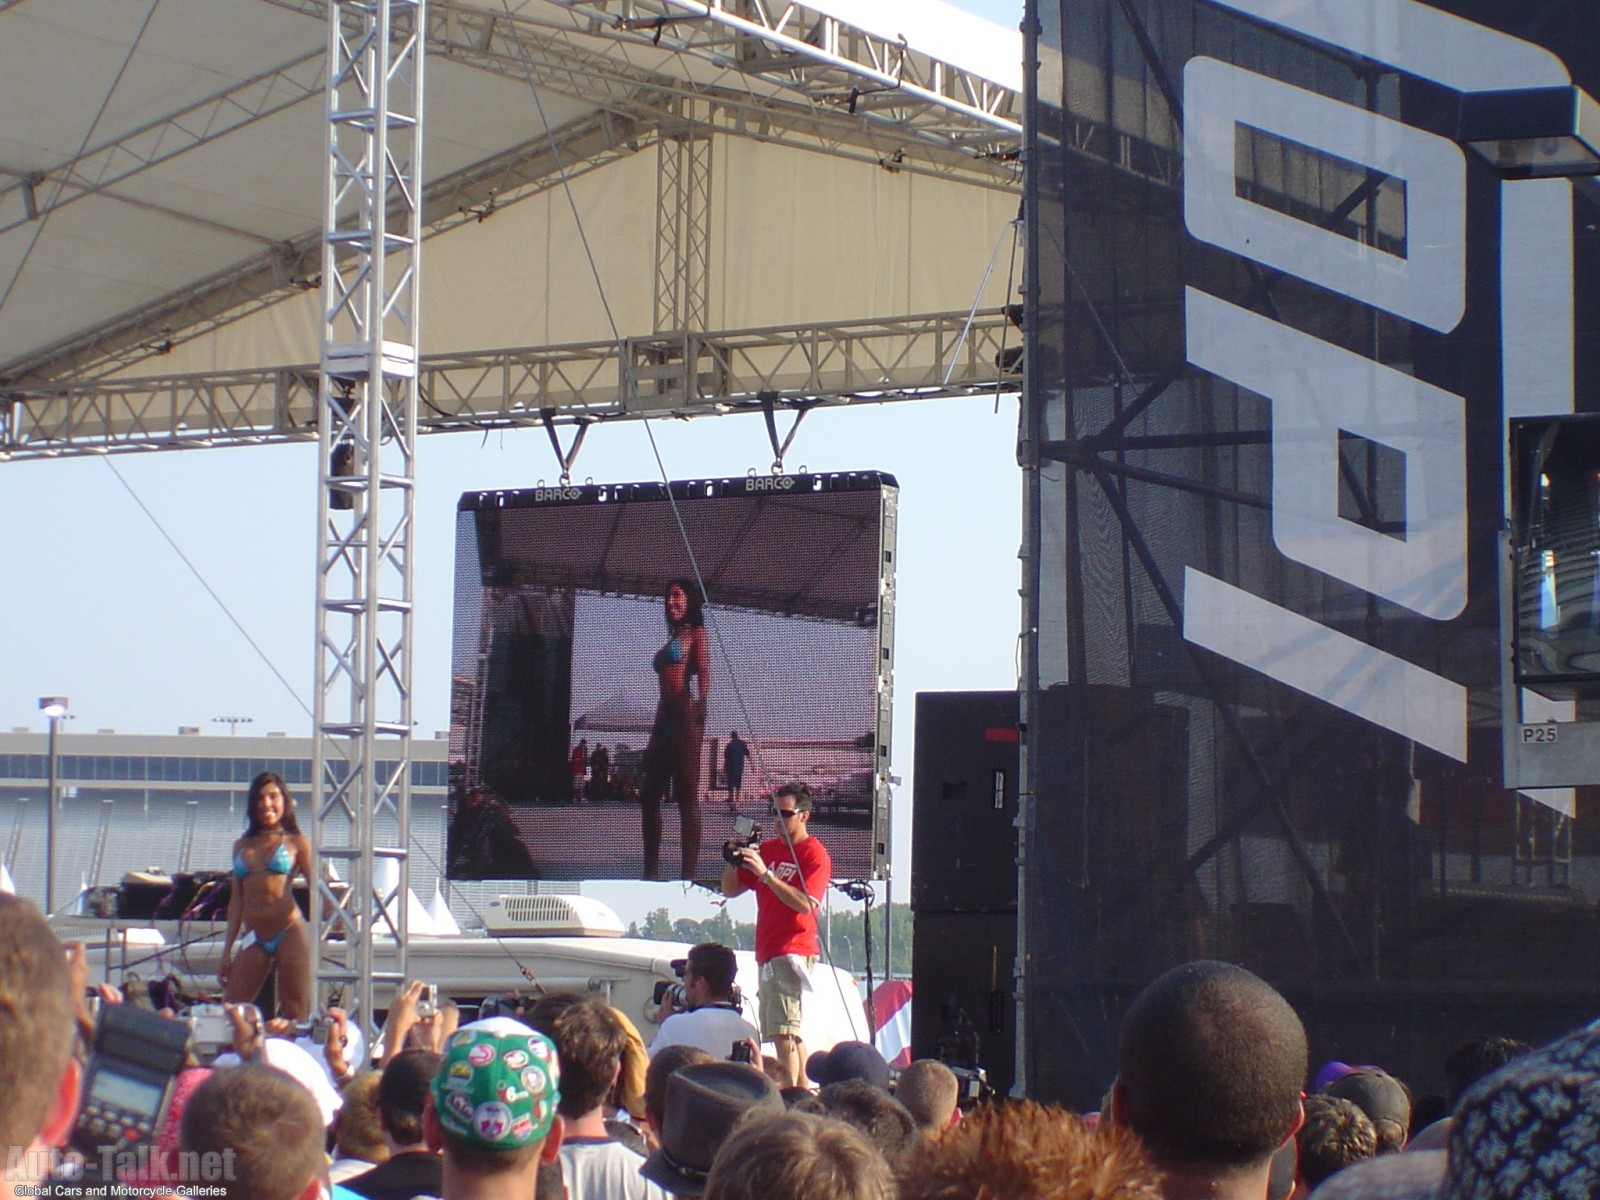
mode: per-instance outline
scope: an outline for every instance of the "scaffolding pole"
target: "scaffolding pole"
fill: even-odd
[[[312,826],[316,991],[321,1006],[337,991],[354,1019],[373,1029],[375,986],[406,978],[413,615],[412,533],[414,521],[422,124],[425,0],[343,0],[328,7],[327,134],[322,282],[324,310],[318,405],[318,528]],[[396,970],[379,975],[374,969],[374,940],[386,934],[397,942]]]

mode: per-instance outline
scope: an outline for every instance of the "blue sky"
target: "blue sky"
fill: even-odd
[[[313,617],[315,540],[314,453],[307,445],[0,464],[0,511],[6,515],[0,575],[0,622],[6,645],[0,668],[0,727],[43,727],[36,698],[57,693],[71,697],[75,731],[170,732],[185,724],[220,733],[214,716],[250,716],[249,732],[309,733]],[[1016,681],[1021,483],[1015,463],[1016,402],[1008,396],[811,412],[786,457],[789,470],[883,470],[897,476],[901,489],[893,770],[903,779],[895,804],[896,899],[907,893],[914,692],[921,690],[1010,689]],[[441,435],[421,438],[418,459],[416,718],[428,734],[447,725],[455,500],[464,491],[553,483],[560,470],[542,430]],[[673,479],[766,473],[773,455],[759,416],[652,424],[661,459]],[[575,478],[614,482],[661,478],[645,426],[632,423],[592,429],[574,467]],[[691,916],[708,911],[669,885],[594,888],[628,919],[659,903]],[[179,556],[186,557],[300,696],[285,688]],[[1021,3],[960,0],[960,6],[1015,28]]]
[[[1020,0],[950,0],[955,6],[986,17],[991,20],[1013,27],[1021,24],[1022,6]]]

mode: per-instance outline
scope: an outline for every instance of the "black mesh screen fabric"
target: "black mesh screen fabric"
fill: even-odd
[[[1498,558],[1509,416],[1596,408],[1600,195],[1593,183],[1503,182],[1457,135],[1462,94],[1551,83],[1564,73],[1600,92],[1600,35],[1588,7],[1557,1],[1272,5],[1255,0],[1036,0],[1030,7],[1028,382],[1021,456],[1030,466],[1036,635],[1028,664],[1029,766],[1036,798],[1027,859],[1022,986],[1028,1093],[1096,1108],[1114,1073],[1116,1026],[1129,999],[1161,969],[1193,956],[1240,961],[1280,987],[1306,1016],[1314,1059],[1384,1064],[1423,1093],[1440,1088],[1444,1054],[1471,1035],[1496,1032],[1535,1041],[1593,1016],[1599,983],[1600,814],[1587,787],[1522,794],[1502,786]],[[1585,716],[1593,700],[1552,713]]]

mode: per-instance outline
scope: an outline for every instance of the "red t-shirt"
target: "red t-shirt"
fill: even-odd
[[[755,957],[758,964],[786,954],[816,957],[820,952],[815,915],[800,913],[786,905],[767,884],[762,883],[748,869],[740,868],[739,875],[742,885],[756,892],[757,906]],[[796,857],[804,876],[804,890],[820,903],[831,877],[831,857],[815,835],[793,844],[793,856],[788,843],[780,838],[767,839],[759,849],[762,860],[781,882],[796,886],[800,884],[795,865]]]

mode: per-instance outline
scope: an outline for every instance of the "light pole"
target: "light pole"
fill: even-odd
[[[66,716],[69,705],[68,697],[40,697],[37,705],[49,720],[48,745],[47,784],[48,791],[46,829],[47,839],[45,881],[45,908],[47,916],[54,912],[55,830],[55,821],[57,805],[57,736],[59,723]]]
[[[253,723],[253,718],[246,716],[213,716],[213,723],[226,724],[230,726],[230,736],[236,734],[237,725]]]

